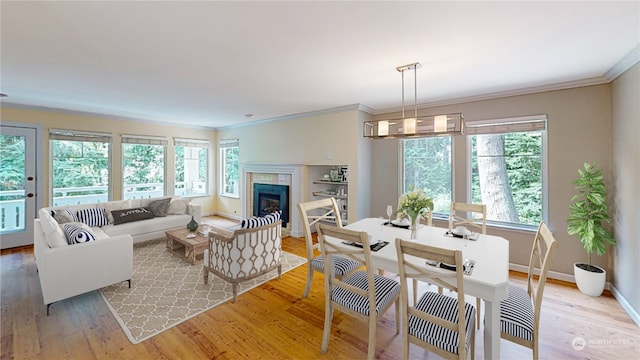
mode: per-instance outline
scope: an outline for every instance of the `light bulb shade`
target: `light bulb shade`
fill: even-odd
[[[447,115],[438,115],[434,117],[434,132],[440,133],[441,132],[446,132],[448,128],[447,123]]]
[[[415,118],[405,118],[403,122],[403,134],[415,134],[416,132],[417,119]]]
[[[389,122],[385,120],[378,122],[378,130],[377,132],[378,136],[388,136],[389,134]]]

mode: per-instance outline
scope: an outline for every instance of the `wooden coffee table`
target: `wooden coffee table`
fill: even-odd
[[[189,231],[185,228],[166,231],[166,249],[184,258],[192,265],[203,260],[204,254],[204,250],[208,248],[208,244],[209,240],[208,237],[200,234],[200,227],[195,233],[195,238],[187,238]]]

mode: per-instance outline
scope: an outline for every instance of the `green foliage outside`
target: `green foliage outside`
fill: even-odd
[[[237,190],[237,186],[239,182],[239,147],[230,147],[223,150],[224,164],[224,192],[230,194],[235,194]]]
[[[423,189],[427,195],[433,199],[434,206],[433,211],[437,213],[449,213],[451,201],[451,185],[452,181],[451,160],[451,137],[443,137],[423,138],[404,140],[404,161],[403,192],[406,192],[413,187],[417,189]]]
[[[52,175],[53,188],[81,187],[104,186],[108,185],[109,143],[56,140],[51,142],[53,157]],[[92,192],[83,191],[82,194],[86,194],[90,193],[97,194],[104,193],[104,191],[97,190]],[[76,193],[69,193],[70,197]]]
[[[123,148],[124,156],[124,163],[123,176],[125,184],[137,184],[164,183],[164,165],[165,147],[160,145],[124,144]]]
[[[16,136],[0,135],[0,191],[18,190],[22,190],[25,176],[24,158],[25,146],[24,137]],[[18,197],[10,196],[0,196],[0,200],[11,200]]]

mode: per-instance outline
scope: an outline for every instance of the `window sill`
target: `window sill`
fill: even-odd
[[[209,194],[193,194],[189,195],[180,195],[181,198],[198,198],[207,197],[211,197],[211,195]]]
[[[220,197],[223,197],[235,199],[239,199],[240,197],[239,195],[231,194],[221,194],[223,193],[217,195]]]

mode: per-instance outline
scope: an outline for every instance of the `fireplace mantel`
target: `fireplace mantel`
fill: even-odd
[[[242,216],[248,218],[252,216],[250,210],[252,201],[249,197],[252,191],[251,174],[257,173],[268,174],[289,175],[291,178],[289,203],[290,236],[299,237],[305,236],[299,212],[296,205],[302,201],[302,187],[303,165],[299,164],[263,163],[246,163],[241,165],[241,175],[245,185],[240,188],[240,197],[242,200]]]

